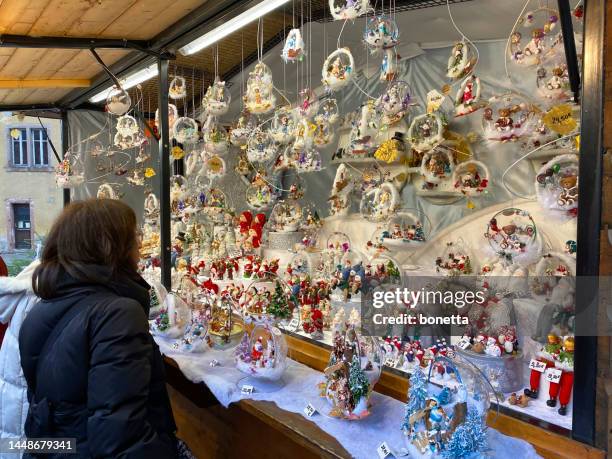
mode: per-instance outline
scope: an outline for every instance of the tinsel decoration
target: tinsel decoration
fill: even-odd
[[[472,409],[468,411],[467,417],[465,422],[457,427],[450,439],[447,443],[445,448],[441,453],[445,459],[455,459],[464,458],[470,456],[474,453],[483,452],[488,448],[486,436],[487,429],[477,411]]]
[[[427,389],[427,380],[425,375],[418,366],[417,366],[410,378],[410,381],[408,394],[408,398],[405,409],[405,417],[401,427],[405,431],[411,432],[410,417],[417,412],[425,409],[426,403],[426,399],[428,394]]]

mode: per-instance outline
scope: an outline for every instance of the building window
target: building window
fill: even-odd
[[[9,129],[10,152],[9,159],[10,166],[20,168],[49,168],[49,151],[50,147],[46,129],[37,127],[18,127]]]
[[[15,249],[19,250],[30,249],[32,248],[31,231],[31,222],[30,205],[26,203],[16,203],[12,205],[14,226],[13,227],[15,244],[14,245]]]
[[[48,150],[49,148],[46,131],[40,127],[40,129],[36,128],[30,130],[32,138],[32,148],[34,163],[35,166],[49,166],[48,155]]]
[[[15,166],[28,167],[27,129],[21,128],[19,129],[11,129],[11,135],[12,155],[13,165]]]

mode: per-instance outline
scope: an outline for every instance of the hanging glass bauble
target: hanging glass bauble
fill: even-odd
[[[271,206],[275,199],[271,185],[265,180],[262,174],[257,173],[251,184],[247,187],[246,194],[246,201],[249,206],[250,207],[255,210],[265,210]]]
[[[525,13],[517,22],[511,33],[509,46],[507,48],[510,61],[517,66],[525,67],[539,65],[562,54],[564,50],[561,31],[558,26],[559,14],[557,10],[545,7],[541,7],[535,10]]]
[[[135,118],[129,115],[123,115],[117,119],[117,123],[116,128],[119,133],[123,135],[129,135],[134,134],[139,132],[138,122]]]
[[[206,155],[204,159],[203,170],[206,176],[210,179],[214,179],[222,177],[226,174],[226,164],[224,160],[220,156],[216,154]]]
[[[302,221],[302,209],[298,202],[294,200],[285,200],[277,203],[274,207],[270,215],[269,224],[270,230],[279,233],[297,232]]]
[[[290,30],[287,36],[281,55],[282,59],[286,62],[292,62],[301,61],[306,54],[305,46],[300,29],[296,28]]]
[[[399,207],[401,201],[399,192],[395,186],[389,182],[385,182],[379,186],[369,190],[363,194],[360,204],[360,212],[363,218],[369,221],[377,223],[389,220]]]
[[[176,120],[178,117],[178,111],[176,105],[172,104],[168,104],[168,126],[171,128],[174,124]],[[159,119],[159,109],[157,109],[155,113],[155,125],[158,129],[160,128]]]
[[[472,113],[484,105],[480,103],[481,87],[480,79],[472,74],[465,79],[461,84],[454,99],[455,111],[455,116],[463,116]]]
[[[451,54],[448,60],[447,69],[447,77],[448,77],[454,80],[458,80],[466,76],[473,68],[476,63],[476,59],[475,57],[476,53],[471,44],[464,40],[455,44],[451,51]]]
[[[122,88],[118,89],[120,90],[113,89],[109,95],[106,99],[106,111],[112,114],[119,116],[123,115],[129,111],[132,103],[131,98],[128,92]]]
[[[294,164],[298,173],[316,172],[322,170],[322,163],[321,159],[320,154],[317,150],[310,148],[312,149],[305,149],[295,152]]]
[[[62,161],[55,167],[55,177],[57,186],[61,188],[72,188],[84,183],[84,175],[82,172],[78,172],[75,167],[77,162],[70,152],[66,152]]]
[[[276,110],[268,132],[274,141],[281,144],[287,144],[295,137],[296,119],[294,110],[289,107],[282,107]]]
[[[252,114],[264,114],[273,110],[276,103],[272,78],[272,73],[269,67],[264,63],[259,61],[249,75],[246,92],[244,99],[245,106]]]
[[[382,82],[389,82],[395,80],[398,73],[398,56],[394,48],[389,48],[384,51],[383,59],[381,63],[380,70],[379,80]]]
[[[455,162],[452,154],[445,149],[440,149],[427,152],[423,155],[420,171],[425,181],[429,183],[438,183],[450,179],[455,168]]]
[[[159,201],[156,195],[151,191],[146,197],[144,203],[144,219],[145,223],[150,224],[157,224],[159,217],[160,210]]]
[[[196,143],[199,139],[199,128],[196,121],[194,119],[187,117],[179,117],[175,122],[172,128],[172,136],[180,143]]]
[[[295,130],[295,139],[292,148],[295,151],[300,151],[311,148],[313,144],[314,140],[313,136],[316,129],[316,126],[307,119],[304,118],[299,121]]]
[[[361,107],[359,117],[353,121],[353,125],[350,134],[350,140],[349,155],[356,157],[367,157],[374,149],[376,145],[375,140],[378,134],[381,120],[380,116],[375,107],[374,101],[370,100]]]
[[[348,48],[338,48],[328,56],[323,65],[322,74],[322,83],[329,89],[333,91],[337,90],[347,85],[350,81],[353,75],[355,67],[354,57]]]
[[[305,118],[309,119],[315,116],[318,112],[320,103],[318,97],[312,89],[308,88],[300,91],[300,101],[298,106],[300,114]]]
[[[227,89],[225,81],[220,81],[219,77],[216,77],[213,84],[209,86],[202,100],[202,108],[205,113],[215,116],[219,116],[225,114],[229,109],[231,101],[231,92]]]
[[[432,149],[444,140],[444,122],[440,115],[436,113],[427,113],[416,117],[413,119],[408,132],[408,139],[411,144],[412,148],[419,152],[424,152]]]
[[[377,238],[372,239],[379,239],[372,242],[380,242],[386,246],[391,247],[400,247],[404,249],[408,247],[415,248],[427,241],[431,230],[431,224],[427,216],[422,212],[415,209],[400,209],[391,219],[387,227],[380,232]]]
[[[545,101],[552,103],[564,100],[569,100],[572,96],[569,79],[567,64],[563,59],[559,59],[558,61],[540,65],[537,70],[537,83],[538,93]]]
[[[316,120],[322,119],[326,121],[331,124],[334,124],[340,119],[338,105],[336,99],[332,98],[327,98],[320,103],[320,107],[315,119]]]
[[[549,210],[571,211],[577,209],[579,192],[578,182],[579,172],[579,163],[578,156],[574,154],[566,154],[555,157],[540,168],[536,177],[535,187],[538,201],[542,208]]]
[[[359,16],[366,14],[371,8],[368,0],[329,0],[329,6],[332,17],[336,20],[353,20]]]
[[[324,147],[331,144],[335,138],[335,134],[330,123],[323,119],[315,120],[315,129],[313,135],[313,143],[318,147]]]
[[[185,98],[187,94],[187,90],[185,78],[180,76],[176,76],[170,83],[169,88],[169,97],[172,99],[180,99]]]
[[[144,138],[138,132],[130,134],[124,134],[117,132],[114,138],[114,145],[118,147],[123,150],[138,147],[144,142]]]
[[[118,199],[118,196],[115,190],[111,185],[107,183],[102,183],[98,188],[96,196],[97,199]]]
[[[394,124],[401,120],[409,110],[411,101],[410,88],[407,82],[403,81],[396,81],[391,83],[383,95],[378,99],[377,103],[378,109],[383,113],[383,124],[389,126]]]
[[[503,142],[512,141],[516,141],[526,136],[532,135],[536,122],[537,124],[536,108],[529,102],[521,96],[513,93],[509,93],[499,96],[490,97],[488,106],[483,111],[482,125],[485,139],[492,141],[499,141]]]
[[[255,116],[251,114],[246,110],[243,110],[241,113],[239,118],[234,127],[231,129],[230,138],[232,145],[238,146],[242,146],[246,145],[248,139],[251,132],[255,129],[257,125],[257,121]]]
[[[266,163],[274,159],[277,149],[272,137],[268,132],[261,129],[262,128],[257,128],[250,136],[247,145],[247,157],[250,162],[259,163]]]
[[[456,190],[467,196],[476,196],[480,195],[487,190],[489,185],[490,175],[488,168],[483,162],[474,160],[469,160],[458,164],[453,173],[453,182]]]
[[[449,276],[468,275],[476,271],[475,267],[472,264],[474,259],[471,248],[469,246],[462,238],[459,238],[455,241],[446,242],[445,246],[440,256],[435,259],[435,268],[437,272],[443,273]]]
[[[398,45],[399,30],[395,21],[390,16],[375,16],[368,19],[365,32],[364,33],[364,40],[370,49],[374,51],[382,49],[386,49]]]
[[[540,257],[542,249],[542,240],[540,235],[537,230],[535,222],[529,212],[518,208],[508,208],[498,212],[490,219],[485,236],[494,252],[498,255],[503,257],[509,261],[516,263],[522,266],[527,266],[535,262]]]
[[[222,155],[228,151],[230,146],[229,136],[225,128],[220,124],[214,122],[207,123],[203,129],[204,135],[204,147],[210,152]]]

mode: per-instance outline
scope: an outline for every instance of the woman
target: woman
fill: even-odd
[[[126,205],[117,200],[101,199],[76,202],[66,207],[50,231],[40,264],[33,276],[34,292],[43,300],[33,308],[22,326],[19,338],[22,366],[27,383],[30,406],[25,426],[27,437],[76,438],[77,457],[148,458],[176,458],[177,454],[174,422],[164,380],[164,370],[161,355],[148,330],[149,286],[137,273],[138,251],[137,224],[134,212]]]
[[[27,314],[38,300],[32,289],[32,274],[39,261],[34,261],[16,277],[0,277],[0,325],[9,324],[0,349],[0,438],[22,438],[24,434],[23,428],[28,410],[27,387],[20,364],[18,338],[20,328]]]

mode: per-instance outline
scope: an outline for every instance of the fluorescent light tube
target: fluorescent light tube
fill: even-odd
[[[158,75],[158,68],[156,63],[150,66],[134,73],[123,78],[119,78],[119,82],[121,83],[123,89],[128,89],[133,87]],[[98,93],[88,100],[92,103],[98,103],[106,100],[109,95],[118,93],[117,89],[113,86],[109,87]]]
[[[267,14],[282,5],[289,2],[289,0],[264,0],[255,6],[247,10],[193,41],[179,49],[179,52],[184,55],[191,55],[211,45],[259,18]]]

